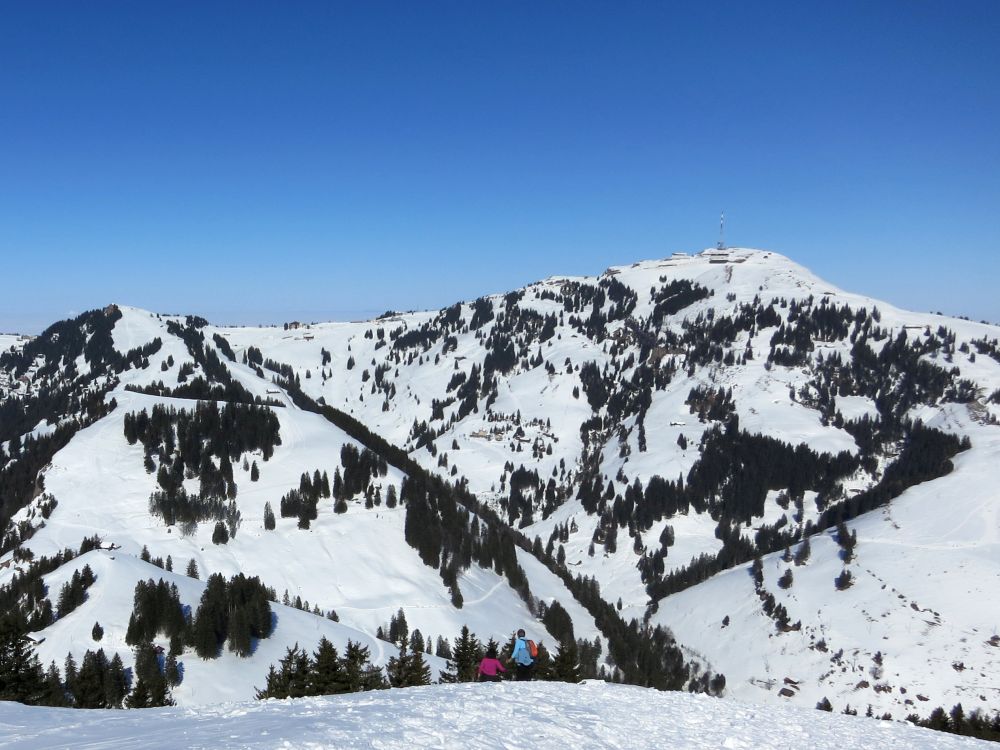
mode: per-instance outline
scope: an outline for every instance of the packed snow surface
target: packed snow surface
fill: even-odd
[[[217,750],[256,748],[527,748],[534,750],[598,748],[716,750],[726,748],[840,750],[871,747],[908,750],[991,747],[987,742],[938,733],[906,724],[827,713],[792,707],[764,707],[678,693],[589,682],[578,685],[559,683],[462,684],[281,701],[221,704],[211,707],[108,711],[31,708],[11,703],[0,704],[0,748],[139,749],[210,748]]]

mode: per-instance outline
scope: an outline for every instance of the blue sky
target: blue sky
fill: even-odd
[[[1000,321],[1000,2],[899,3],[446,2],[340,3],[66,2],[6,3],[0,11],[0,331],[37,331],[54,320],[113,301],[165,312],[198,312],[219,323],[352,318],[393,309],[430,308],[513,288],[548,275],[597,273],[609,266],[715,244],[719,210],[726,209],[728,241],[783,252],[832,282],[910,308]]]

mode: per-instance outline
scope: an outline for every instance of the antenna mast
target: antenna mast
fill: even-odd
[[[720,229],[719,240],[717,244],[717,249],[721,250],[725,249],[724,236],[724,210],[720,216]]]

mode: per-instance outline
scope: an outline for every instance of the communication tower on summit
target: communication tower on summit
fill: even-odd
[[[717,244],[717,250],[725,250],[724,235],[724,211],[720,215],[720,229],[719,240]]]

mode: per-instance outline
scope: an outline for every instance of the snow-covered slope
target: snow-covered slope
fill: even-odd
[[[279,497],[299,485],[300,475],[318,470],[334,474],[343,444],[358,444],[320,416],[294,408],[276,409],[282,443],[267,462],[256,452],[247,457],[260,465],[260,480],[254,483],[241,465],[234,466],[242,522],[238,534],[225,545],[211,544],[212,524],[200,524],[195,534],[184,536],[148,513],[149,495],[156,487],[155,477],[144,470],[142,444],[128,445],[123,434],[123,416],[168,400],[124,391],[116,395],[120,406],[108,417],[81,431],[46,471],[46,490],[61,501],[50,522],[26,544],[38,555],[52,554],[66,547],[75,548],[83,536],[99,535],[106,545],[120,546],[124,554],[137,557],[145,546],[153,557],[170,557],[179,572],[193,558],[200,571],[258,576],[281,595],[286,590],[326,612],[333,608],[344,623],[373,633],[402,607],[410,624],[426,635],[452,637],[464,622],[474,631],[500,638],[535,618],[494,572],[471,568],[462,581],[466,601],[459,617],[437,572],[422,564],[416,551],[403,541],[404,507],[365,509],[362,501],[350,502],[346,513],[334,513],[330,503],[308,530],[297,529],[295,518],[277,518],[275,532],[263,529],[264,504],[269,501],[277,510]],[[391,484],[398,488],[402,474],[392,468],[382,482],[383,495]]]
[[[749,565],[742,565],[662,601],[654,620],[670,627],[681,642],[715,665],[725,665],[729,694],[748,701],[786,700],[813,706],[825,697],[839,710],[849,707],[900,716],[928,713],[928,704],[994,710],[998,703],[1000,608],[1000,500],[990,484],[1000,457],[1000,429],[972,423],[963,407],[945,411],[972,439],[974,448],[958,457],[953,475],[913,487],[888,507],[864,515],[847,525],[858,536],[853,560],[845,566],[833,531],[812,537],[810,560],[802,565],[783,561],[780,552],[763,557],[763,588],[787,608],[791,622],[801,621],[801,630],[781,632],[763,610]],[[845,568],[853,574],[852,587],[837,591],[835,580]],[[776,583],[787,569],[792,571],[793,582],[786,590]]]
[[[29,396],[50,388],[101,389],[118,408],[90,420],[40,468],[45,490],[12,518],[34,532],[22,547],[45,556],[95,533],[133,559],[144,546],[181,570],[193,558],[201,571],[258,575],[269,585],[337,613],[343,625],[371,634],[401,607],[423,635],[453,637],[463,623],[483,637],[505,638],[522,624],[551,643],[555,640],[502,575],[473,563],[458,577],[465,604],[457,610],[439,571],[424,564],[406,538],[404,508],[366,507],[359,494],[338,514],[328,502],[307,531],[282,517],[274,531],[263,530],[264,507],[298,486],[302,473],[338,469],[341,446],[362,444],[318,413],[325,404],[351,416],[428,472],[460,485],[526,538],[515,554],[535,600],[561,603],[579,639],[609,636],[578,598],[594,590],[627,621],[668,626],[693,659],[727,677],[726,695],[745,700],[814,706],[819,699],[898,717],[956,703],[996,711],[1000,610],[992,594],[1000,583],[998,501],[990,475],[1000,450],[1000,327],[909,311],[833,287],[786,257],[767,251],[728,249],[612,267],[599,277],[552,277],[519,290],[428,312],[390,313],[375,321],[225,328],[199,320],[115,306],[80,323],[88,349],[63,325],[30,362],[10,354],[0,376]],[[124,417],[160,403],[193,410],[195,401],[169,395],[200,377],[274,402],[282,442],[266,462],[258,450],[242,457],[260,466],[260,481],[252,482],[242,460],[232,462],[242,525],[227,545],[211,544],[211,523],[184,537],[147,511],[158,478],[144,469],[143,446],[124,439]],[[91,624],[85,606],[39,635],[86,648]],[[938,436],[926,462],[907,453],[922,425]],[[858,539],[848,564],[834,528],[841,518]],[[405,472],[395,464],[378,480],[380,496],[400,487]],[[781,561],[784,544],[793,552],[810,536],[811,556],[802,566]],[[49,433],[67,414],[26,423],[18,436]],[[9,552],[0,561],[0,585],[20,566]],[[765,597],[787,610],[787,627],[765,612]],[[748,562],[760,553],[764,581],[756,587]],[[854,585],[838,591],[833,582],[847,568]],[[718,460],[739,448],[744,451],[732,466]],[[787,567],[794,573],[790,588],[777,585]],[[48,496],[59,502],[46,518],[42,508]],[[816,465],[803,480],[794,465]],[[788,461],[776,441],[798,452]],[[662,493],[685,501],[672,509]]]
[[[6,731],[0,738],[0,748],[31,750],[38,748],[89,750],[108,748],[146,750],[177,747],[230,749],[271,748],[529,748],[536,749],[590,748],[716,750],[723,748],[774,750],[807,747],[819,750],[846,750],[876,747],[888,750],[943,750],[991,747],[987,742],[934,732],[899,723],[830,714],[789,707],[763,707],[733,703],[705,697],[604,684],[510,683],[434,686],[332,697],[180,709],[151,709],[140,712],[85,712],[0,704],[0,723]]]
[[[182,604],[196,610],[205,585],[202,581],[162,570],[123,552],[98,550],[86,553],[47,577],[46,584],[55,592],[78,570],[88,564],[96,577],[84,603],[41,633],[44,640],[35,648],[43,663],[55,662],[61,664],[67,653],[74,652],[78,662],[82,656],[80,633],[98,621],[104,630],[100,641],[90,640],[86,647],[103,649],[109,660],[118,654],[126,666],[133,663],[133,649],[124,640],[133,605],[133,591],[139,581],[162,579],[178,587]],[[185,679],[172,692],[179,705],[201,705],[253,698],[254,688],[263,688],[269,666],[278,663],[290,645],[296,644],[310,652],[324,636],[342,653],[349,640],[368,648],[373,664],[384,666],[397,652],[397,646],[372,637],[370,633],[290,607],[273,604],[274,632],[267,638],[258,640],[251,658],[241,658],[224,650],[217,660],[201,660],[191,652],[179,659]],[[444,660],[428,655],[427,659],[435,676],[444,666]],[[156,638],[153,644],[168,649],[170,639]]]
[[[184,410],[193,403],[118,390],[118,409],[78,433],[45,470],[46,494],[60,500],[56,510],[23,546],[39,557],[78,547],[82,538],[99,536],[108,552],[89,552],[45,578],[52,600],[76,570],[89,563],[96,576],[84,604],[36,634],[43,663],[60,663],[72,651],[79,663],[86,649],[104,648],[109,658],[117,652],[129,667],[134,657],[125,640],[137,580],[162,579],[179,584],[184,603],[196,610],[203,583],[138,560],[144,549],[182,573],[192,561],[204,579],[210,573],[257,575],[266,584],[325,612],[335,611],[340,622],[280,605],[276,628],[248,660],[229,655],[206,663],[189,653],[182,660],[185,678],[173,695],[182,706],[253,697],[268,671],[294,643],[311,651],[323,635],[342,649],[348,638],[369,646],[374,664],[384,665],[396,648],[373,637],[402,608],[409,626],[434,643],[436,636],[453,639],[464,625],[482,637],[505,641],[518,627],[529,627],[540,640],[554,640],[501,575],[474,565],[459,578],[464,600],[461,610],[454,607],[439,572],[423,564],[417,552],[404,541],[405,507],[366,509],[362,500],[352,500],[342,514],[326,503],[308,530],[298,529],[295,518],[276,518],[276,530],[266,531],[263,522],[265,502],[278,508],[280,496],[299,485],[300,475],[318,470],[334,474],[343,444],[358,444],[320,416],[291,407],[275,408],[282,442],[266,462],[258,450],[246,457],[261,466],[258,482],[237,461],[234,470],[242,519],[238,533],[224,545],[212,544],[212,525],[203,523],[189,536],[149,514],[149,496],[157,488],[156,477],[143,468],[143,445],[129,445],[124,436],[123,417],[161,403]],[[535,592],[542,601],[573,600],[557,578]],[[582,638],[599,634],[591,617],[578,605],[570,608]],[[391,468],[379,488],[384,498],[390,485],[398,490],[402,474]],[[7,581],[26,565],[8,560],[0,580]],[[98,644],[88,634],[96,621],[106,633]],[[31,521],[36,503],[17,514],[14,521]],[[428,656],[434,677],[445,661]]]

